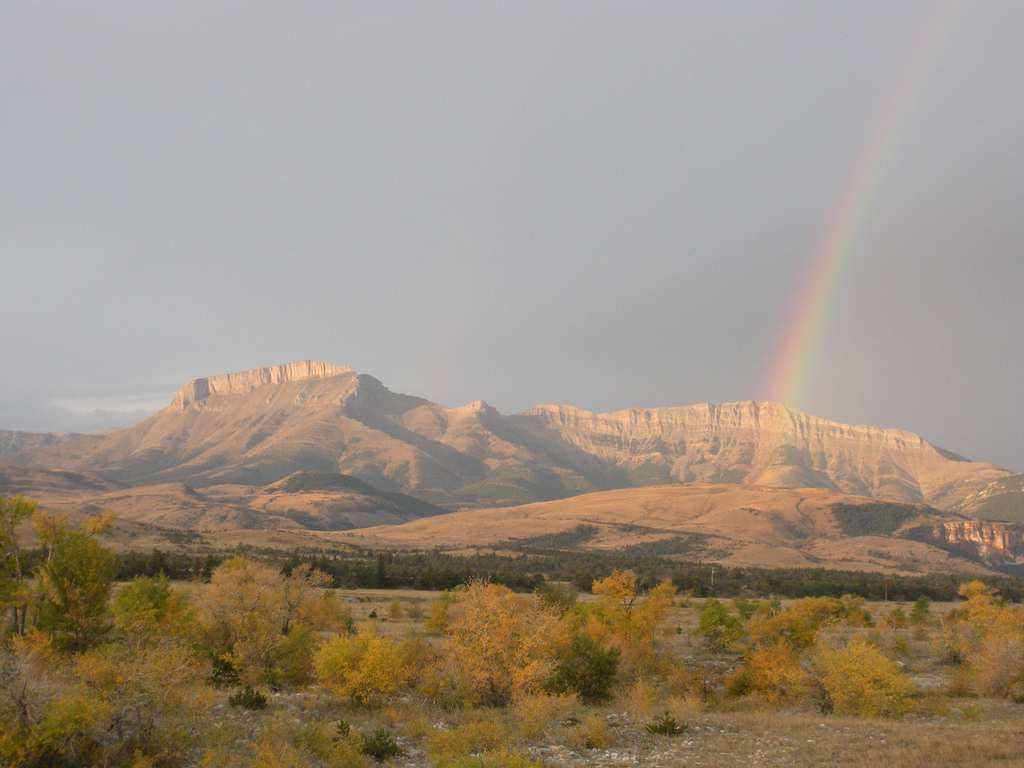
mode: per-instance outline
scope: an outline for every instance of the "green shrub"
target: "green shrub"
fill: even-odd
[[[645,730],[651,734],[673,736],[680,735],[686,731],[687,727],[685,723],[679,721],[667,711],[660,716],[646,724]]]
[[[913,625],[918,626],[925,624],[929,620],[931,615],[930,610],[930,601],[927,596],[921,595],[915,602],[911,611],[910,617],[910,621]]]
[[[219,656],[214,656],[212,660],[212,671],[209,680],[214,687],[221,688],[232,687],[239,684],[239,676],[237,671],[229,659]]]
[[[392,734],[384,728],[380,728],[369,734],[363,734],[362,752],[380,762],[392,757],[404,754]]]
[[[577,602],[577,591],[570,585],[566,585],[550,582],[545,582],[535,589],[535,593],[542,604],[555,610],[560,614],[564,614],[573,608]]]
[[[712,598],[706,601],[701,612],[699,624],[696,633],[702,637],[710,649],[717,652],[722,652],[726,651],[743,636],[743,624],[739,617],[730,613],[724,604],[716,599]]]
[[[574,692],[586,703],[598,703],[608,699],[617,674],[620,656],[620,650],[613,648],[605,649],[595,640],[588,635],[580,634],[575,637],[570,645],[559,654],[555,673],[544,686],[551,693],[563,693]]]
[[[266,708],[267,700],[265,695],[249,686],[246,687],[229,696],[228,703],[233,706],[239,706],[248,710],[261,710]]]

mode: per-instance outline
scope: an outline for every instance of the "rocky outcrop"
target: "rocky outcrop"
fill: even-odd
[[[523,414],[540,429],[557,432],[561,440],[626,470],[661,468],[667,479],[683,482],[737,482],[791,487],[806,486],[833,488],[849,493],[906,502],[939,501],[935,495],[957,493],[950,486],[969,476],[975,482],[1008,474],[993,467],[969,461],[934,446],[920,436],[904,430],[842,424],[791,409],[779,403],[744,401],[740,402],[596,413],[564,405],[542,405]]]
[[[172,400],[171,407],[184,409],[193,404],[202,402],[212,395],[235,394],[246,394],[261,386],[311,379],[321,378],[354,373],[353,369],[318,361],[307,360],[303,361],[195,379],[179,389]]]
[[[180,388],[171,405],[135,426],[100,436],[59,436],[0,435],[0,462],[91,472],[128,484],[183,482],[199,487],[225,483],[268,484],[296,471],[339,472],[357,477],[386,491],[412,493],[444,506],[504,506],[614,488],[700,482],[791,488],[815,487],[857,496],[957,510],[959,503],[1009,473],[991,465],[962,459],[907,431],[836,423],[774,403],[749,401],[598,413],[564,405],[545,405],[517,414],[503,414],[481,400],[451,409],[418,397],[393,392],[374,377],[320,361],[301,362],[197,379]],[[1014,484],[1000,486],[1003,499],[1024,498],[1024,492]]]
[[[906,532],[906,537],[934,544],[950,551],[961,553],[990,564],[1024,567],[1024,524],[961,519],[943,521],[924,526],[918,526]]]

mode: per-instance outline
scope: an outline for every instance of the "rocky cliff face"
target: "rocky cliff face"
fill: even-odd
[[[568,406],[539,406],[524,414],[542,429],[556,432],[563,441],[639,477],[647,476],[681,482],[738,482],[789,487],[801,486],[831,488],[848,493],[907,502],[940,501],[937,497],[957,492],[949,487],[968,477],[972,481],[1007,474],[996,468],[968,461],[933,446],[918,435],[903,430],[841,424],[797,411],[777,403],[743,402],[595,413]]]
[[[924,528],[916,528],[910,532],[910,538],[930,542],[952,551],[966,552],[976,558],[989,563],[1015,565],[1024,567],[1024,524],[1017,524],[977,520],[950,520],[936,523]]]
[[[198,487],[221,483],[267,484],[299,470],[352,474],[384,490],[411,493],[448,506],[498,506],[565,497],[587,491],[668,483],[712,482],[781,487],[816,487],[860,496],[953,509],[973,492],[1011,474],[990,465],[963,460],[903,430],[845,425],[805,414],[775,403],[743,402],[597,413],[565,405],[543,405],[519,414],[505,415],[480,400],[458,408],[447,408],[421,398],[392,392],[377,379],[345,367],[314,361],[301,362],[197,379],[180,388],[169,407],[133,427],[102,436],[55,437],[0,433],[0,461],[27,466],[101,472],[107,478],[130,484],[182,482]]]
[[[194,403],[200,403],[208,399],[210,395],[246,394],[262,386],[353,373],[353,369],[318,361],[306,360],[297,362],[195,379],[179,389],[172,400],[171,407],[183,409]]]

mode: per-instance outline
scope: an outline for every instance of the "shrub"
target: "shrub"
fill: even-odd
[[[896,664],[876,647],[856,636],[846,648],[836,650],[824,649],[821,654],[821,681],[834,713],[865,716],[901,717],[907,711],[913,687],[911,683],[899,670]]]
[[[511,706],[520,734],[527,739],[540,739],[544,734],[547,728],[553,721],[566,719],[579,703],[574,695],[553,696],[541,694],[537,695],[524,695],[516,699]]]
[[[703,638],[709,649],[716,652],[723,652],[729,650],[743,635],[743,625],[739,617],[730,613],[725,605],[716,599],[712,598],[706,601],[700,615],[699,625],[696,633]]]
[[[667,711],[661,715],[645,725],[645,730],[652,734],[672,736],[680,735],[686,731],[687,725],[679,721]]]
[[[733,606],[739,616],[745,621],[750,619],[757,610],[758,606],[757,603],[751,600],[743,598],[735,598],[733,601]]]
[[[275,684],[283,684],[295,686],[305,685],[313,679],[313,661],[316,638],[311,628],[302,624],[293,624],[289,633],[279,638],[274,648],[272,667],[268,678]]]
[[[392,757],[404,754],[392,734],[384,728],[380,728],[369,734],[363,734],[362,752],[380,762]]]
[[[837,623],[845,619],[857,625],[866,625],[867,617],[863,607],[863,601],[851,598],[838,599],[827,597],[812,597],[795,601],[790,607],[773,615],[755,615],[747,626],[750,637],[755,645],[772,644],[779,640],[786,640],[796,651],[813,646],[820,629],[825,625]]]
[[[427,738],[426,749],[428,758],[433,765],[443,768],[454,765],[476,753],[496,752],[509,742],[509,734],[505,725],[497,719],[473,719],[453,729],[436,733]]]
[[[574,608],[577,602],[578,594],[574,587],[568,584],[562,584],[546,581],[535,589],[535,593],[542,604],[556,611],[561,615]]]
[[[317,679],[323,686],[358,705],[371,706],[377,703],[383,698],[394,694],[407,682],[409,675],[400,647],[395,641],[372,633],[365,632],[354,636],[337,636],[328,641],[317,651],[313,662]]]
[[[886,623],[890,628],[897,629],[906,628],[908,623],[907,615],[901,606],[895,606],[885,618]]]
[[[732,695],[756,694],[771,704],[781,704],[797,701],[804,697],[808,691],[811,682],[808,673],[801,668],[796,651],[785,641],[781,640],[772,645],[756,649],[751,652],[746,664],[727,678],[726,683],[727,691]]]
[[[573,638],[571,643],[559,652],[555,674],[544,685],[549,691],[558,693],[573,692],[579,695],[584,702],[589,704],[602,702],[609,698],[616,676],[619,664],[620,652],[617,648],[604,648],[595,640],[586,634],[578,634]]]
[[[642,677],[626,690],[621,699],[621,706],[636,719],[649,717],[661,700],[661,693],[655,685]]]
[[[505,705],[516,695],[537,692],[553,672],[555,663],[557,616],[534,599],[528,599],[514,594],[507,587],[474,581],[461,596],[457,615],[449,622],[450,652],[459,672],[483,703],[490,705]]]
[[[416,683],[416,692],[446,711],[454,711],[476,703],[477,697],[476,693],[465,678],[456,667],[454,660],[450,658],[439,658],[429,665],[420,668]]]
[[[592,713],[585,716],[573,737],[573,741],[580,747],[590,749],[606,749],[614,744],[614,736],[605,717],[597,713]]]
[[[743,664],[735,669],[727,675],[724,681],[725,690],[729,696],[740,697],[750,694],[753,690],[750,668],[748,664]]]
[[[235,693],[230,695],[228,701],[230,705],[241,707],[248,710],[261,710],[266,708],[267,702],[267,696],[249,686],[247,686]]]
[[[588,604],[567,615],[570,623],[583,626],[592,637],[605,645],[618,648],[621,652],[620,671],[628,678],[638,677],[655,671],[663,660],[659,657],[655,643],[657,629],[671,613],[676,590],[671,581],[666,578],[643,596],[639,591],[635,574],[631,571],[613,571],[609,578],[593,581],[592,592],[600,598],[597,604]]]
[[[919,626],[928,622],[931,616],[930,609],[930,601],[927,596],[921,595],[915,602],[911,611],[910,618],[911,625]]]
[[[137,641],[151,640],[158,634],[176,636],[188,635],[192,622],[192,615],[181,594],[172,588],[167,577],[162,575],[155,577],[139,576],[120,590],[112,601],[111,610],[115,627]]]
[[[452,605],[455,601],[455,597],[453,593],[445,591],[435,600],[431,603],[429,615],[425,627],[426,631],[435,634],[444,634],[448,628],[449,612]]]
[[[219,688],[233,687],[239,683],[239,676],[230,659],[215,655],[212,659],[212,670],[209,680],[212,685]]]
[[[1019,693],[1024,685],[1024,633],[999,627],[985,636],[977,650],[971,653],[968,660],[969,688],[979,695],[1006,698]]]

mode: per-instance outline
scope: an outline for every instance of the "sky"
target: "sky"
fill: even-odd
[[[855,202],[857,217],[804,355],[803,386],[793,406],[839,421],[906,428],[961,454],[1024,471],[1023,359],[1019,352],[1024,316],[1024,100],[1019,99],[1024,5],[1016,0],[965,0],[951,10],[933,1],[838,3],[760,0],[729,2],[311,2],[10,2],[0,4],[0,429],[80,430],[129,423],[166,402],[181,383],[198,376],[308,358],[354,366],[393,388],[452,406],[482,398],[506,413],[553,401],[599,410],[761,398],[826,228],[883,114],[886,149]],[[909,80],[916,39],[941,15],[944,34]]]

